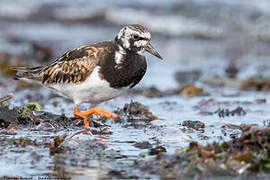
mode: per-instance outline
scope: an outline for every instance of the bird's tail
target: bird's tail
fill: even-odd
[[[17,73],[12,77],[16,80],[23,79],[34,80],[39,81],[40,79],[40,73],[42,69],[42,67],[40,66],[36,67],[13,67],[12,70],[13,70]]]

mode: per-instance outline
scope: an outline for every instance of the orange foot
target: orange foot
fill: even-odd
[[[117,118],[118,116],[117,114],[113,113],[110,112],[101,108],[97,107],[92,108],[85,111],[79,111],[78,106],[77,104],[74,108],[74,113],[72,113],[76,116],[83,117],[84,119],[84,121],[85,129],[89,130],[89,119],[90,115],[94,114],[96,115],[100,115],[110,118]]]

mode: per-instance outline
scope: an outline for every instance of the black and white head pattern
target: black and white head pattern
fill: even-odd
[[[134,24],[132,25],[128,25],[122,28],[118,34],[116,38],[117,41],[124,50],[129,50],[139,54],[143,54],[144,51],[146,46],[149,44],[151,37],[151,35],[146,28],[140,25]]]

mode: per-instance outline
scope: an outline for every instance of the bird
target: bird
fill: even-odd
[[[102,102],[107,101],[120,95],[125,89],[132,88],[140,82],[146,72],[147,64],[144,52],[147,52],[155,56],[160,59],[162,58],[158,51],[150,44],[151,34],[144,26],[137,24],[132,24],[122,27],[113,40],[100,42],[95,44],[76,47],[66,52],[51,63],[43,66],[31,67],[18,67],[12,68],[16,71],[15,78],[17,80],[33,81],[41,84],[46,87],[50,88],[58,94],[74,101],[75,106],[73,111],[73,115],[83,118],[85,131],[91,131],[89,125],[89,118],[92,114],[104,116],[108,118],[117,118],[118,115],[114,113],[97,106]],[[79,110],[79,105],[83,103],[90,103],[92,108],[82,111]]]

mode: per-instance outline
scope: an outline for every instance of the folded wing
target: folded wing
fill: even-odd
[[[60,57],[50,64],[46,66],[42,66],[29,68],[23,67],[14,68],[17,72],[15,78],[19,79],[23,78],[42,82],[42,84],[49,85],[49,84],[68,83],[78,83],[84,81],[92,72],[98,62],[98,58],[96,57],[98,49],[93,46],[80,46],[82,47],[75,48],[65,53]]]

